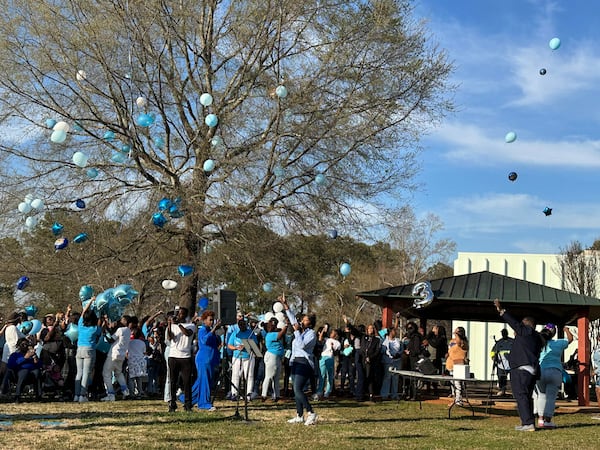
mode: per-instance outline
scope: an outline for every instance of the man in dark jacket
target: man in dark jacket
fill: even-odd
[[[525,317],[520,322],[502,308],[499,300],[495,299],[494,304],[503,320],[515,331],[515,338],[508,359],[511,370],[511,382],[513,395],[517,403],[517,408],[521,421],[521,425],[514,428],[519,431],[535,431],[533,408],[533,392],[539,372],[539,358],[542,347],[542,340],[539,334],[535,329],[535,320],[530,317]]]

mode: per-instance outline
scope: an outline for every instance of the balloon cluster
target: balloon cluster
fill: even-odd
[[[58,222],[54,222],[51,228],[51,230],[54,236],[61,236],[56,239],[54,243],[54,247],[56,251],[64,249],[69,245],[69,239],[63,236],[62,237],[64,226]],[[89,239],[87,233],[78,233],[73,239],[73,243],[80,244],[85,242]]]
[[[109,320],[114,322],[120,319],[124,313],[125,309],[139,294],[130,284],[122,284],[99,293],[96,297],[94,302],[91,307],[98,316],[102,316],[107,315]],[[91,299],[94,292],[92,287],[88,285],[83,285],[80,290],[79,297],[84,307]]]
[[[275,301],[272,306],[272,311],[265,313],[264,318],[264,322],[270,322],[273,318],[277,319],[277,328],[280,329],[284,327],[286,323],[286,317],[283,304],[279,301]]]
[[[26,227],[30,230],[34,228],[38,224],[39,218],[35,215],[42,211],[44,207],[44,203],[42,199],[36,198],[31,194],[27,194],[24,199],[24,201],[19,203],[17,208],[19,212],[26,215],[31,214],[26,217],[25,222]]]
[[[183,212],[179,209],[180,207],[181,199],[178,197],[173,200],[166,197],[161,199],[158,203],[158,211],[152,215],[152,221],[154,225],[158,228],[163,228],[169,219],[175,219],[183,217]]]
[[[42,324],[40,320],[36,319],[27,320],[20,323],[17,327],[23,334],[27,335],[32,336],[38,333],[42,329]]]
[[[64,121],[58,121],[58,122],[53,119],[46,120],[46,125],[53,130],[49,140],[54,143],[62,143],[66,140],[68,133],[71,129],[70,125]]]

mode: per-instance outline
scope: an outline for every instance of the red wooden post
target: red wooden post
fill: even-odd
[[[590,380],[591,354],[591,348],[589,338],[589,320],[586,312],[577,319],[578,335],[578,350],[577,354],[579,363],[577,370],[577,378],[578,384],[577,388],[578,396],[578,406],[589,406],[590,402],[590,392],[589,388]]]
[[[382,312],[382,326],[385,328],[390,328],[393,326],[394,312],[391,306],[391,302],[385,302]]]

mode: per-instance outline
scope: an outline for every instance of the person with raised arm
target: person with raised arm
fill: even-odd
[[[296,407],[296,416],[288,421],[288,423],[303,423],[308,426],[317,424],[318,416],[314,411],[304,391],[304,387],[314,374],[315,366],[313,353],[317,338],[313,329],[316,322],[316,315],[303,315],[300,324],[297,320],[285,298],[282,294],[280,301],[284,306],[285,312],[294,330],[294,338],[292,342],[292,353],[290,359],[290,364],[292,369],[293,385]],[[304,419],[304,413],[305,409],[307,413],[306,419]]]

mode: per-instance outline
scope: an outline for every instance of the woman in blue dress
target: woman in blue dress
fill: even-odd
[[[216,329],[220,326],[220,320],[215,321],[215,311],[204,311],[200,318],[202,325],[199,326],[197,339],[198,349],[195,360],[197,372],[197,378],[192,389],[193,403],[197,404],[199,409],[214,411],[216,410],[211,401],[211,390],[216,371],[220,363],[220,354],[219,349],[220,341],[219,337],[215,334]]]

